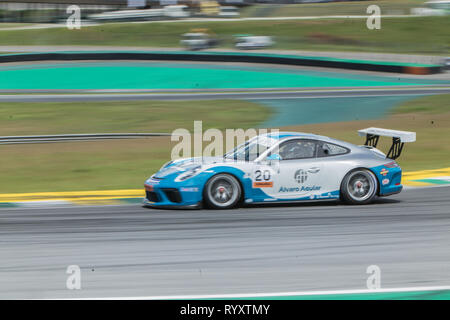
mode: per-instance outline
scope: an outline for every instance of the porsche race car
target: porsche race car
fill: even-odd
[[[402,188],[401,180],[402,170],[395,160],[400,156],[405,142],[415,142],[416,134],[411,132],[374,128],[368,128],[358,131],[360,135],[366,137],[365,144],[360,146],[320,135],[294,132],[282,132],[259,135],[245,142],[221,157],[208,157],[180,159],[168,162],[156,173],[145,181],[146,196],[143,202],[144,206],[163,208],[197,208],[205,206],[216,209],[229,209],[241,204],[294,202],[326,200],[341,200],[349,204],[369,204],[376,196],[387,196],[401,192]],[[376,148],[380,136],[392,137],[392,144],[387,155]]]

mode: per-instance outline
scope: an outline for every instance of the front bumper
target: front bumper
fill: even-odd
[[[144,186],[145,188],[146,195],[143,201],[143,205],[147,207],[170,208],[197,208],[201,207],[202,199],[202,188],[193,184],[192,181],[180,182],[175,182],[172,180],[158,180],[150,178],[146,182]]]
[[[201,209],[202,207],[202,202],[196,203],[197,204],[186,205],[172,204],[168,204],[166,205],[149,201],[145,198],[141,204],[145,207],[151,208],[170,209]]]

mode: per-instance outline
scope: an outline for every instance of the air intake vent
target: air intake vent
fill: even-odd
[[[158,202],[160,201],[159,197],[157,193],[152,191],[146,191],[146,197],[148,201],[154,202]]]
[[[169,200],[170,201],[175,203],[179,203],[182,201],[180,192],[176,189],[172,189],[166,188],[168,189],[162,189],[165,194]]]

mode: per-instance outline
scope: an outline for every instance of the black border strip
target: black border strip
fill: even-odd
[[[144,52],[50,52],[48,53],[32,53],[5,55],[0,55],[0,63],[17,62],[44,61],[62,61],[85,60],[152,60],[185,61],[220,62],[262,63],[271,64],[294,65],[346,69],[398,73],[429,74],[441,73],[441,66],[410,66],[383,64],[374,64],[361,62],[341,61],[322,59],[312,59],[297,57],[274,56],[264,55],[228,54],[213,53],[213,54],[180,53]]]

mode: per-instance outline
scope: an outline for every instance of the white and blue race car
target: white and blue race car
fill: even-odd
[[[395,161],[401,154],[404,143],[415,141],[416,133],[376,128],[359,130],[360,135],[366,137],[365,145],[361,146],[319,135],[293,132],[281,132],[256,136],[221,157],[194,158],[182,159],[168,162],[145,182],[146,196],[144,200],[144,206],[163,208],[193,208],[205,206],[210,208],[221,209],[233,208],[243,203],[273,203],[340,199],[349,204],[368,204],[377,196],[386,196],[398,193],[402,190],[401,178],[402,170]],[[376,148],[380,136],[392,137],[392,145],[387,155]]]

